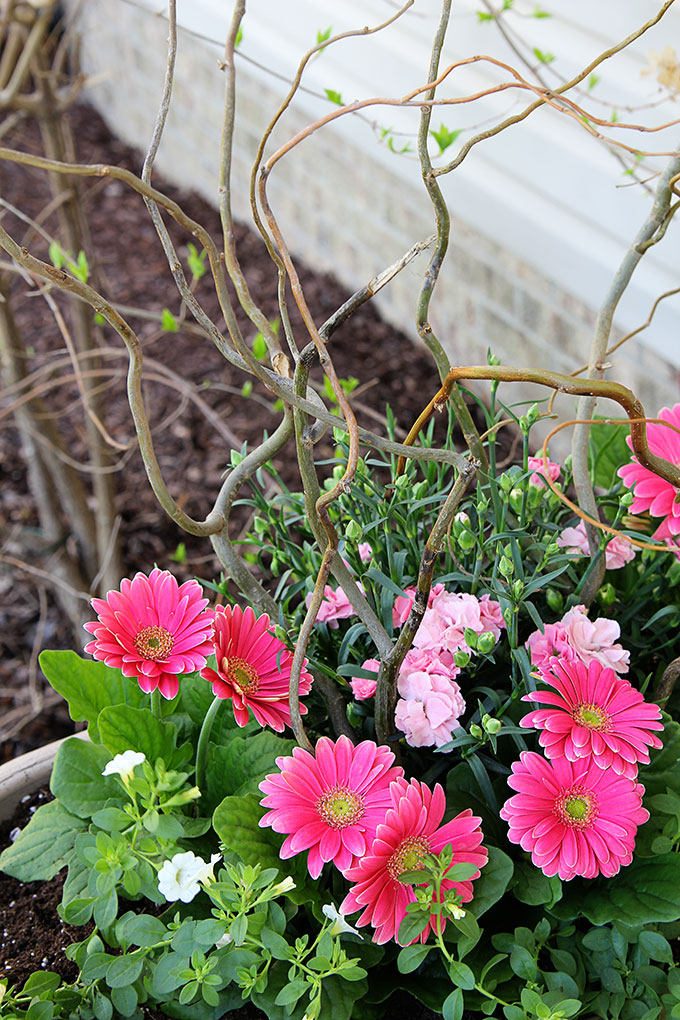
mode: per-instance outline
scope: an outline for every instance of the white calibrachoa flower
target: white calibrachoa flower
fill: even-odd
[[[136,766],[142,764],[146,759],[145,753],[128,750],[120,754],[115,755],[113,759],[107,763],[102,773],[102,776],[119,775],[125,783],[133,773]]]
[[[334,905],[329,903],[322,906],[322,911],[325,916],[333,922],[329,930],[329,935],[334,936],[344,933],[350,933],[356,935],[363,940],[363,936],[353,927],[345,921],[344,915],[338,911]]]
[[[165,861],[158,873],[158,889],[168,902],[180,900],[185,903],[190,903],[200,891],[200,883],[206,883],[214,879],[213,870],[215,865],[221,858],[221,854],[212,854],[209,864],[190,851],[175,854],[171,860]]]

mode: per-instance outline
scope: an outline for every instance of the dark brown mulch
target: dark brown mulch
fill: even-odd
[[[157,313],[165,306],[178,315],[180,306],[161,246],[140,198],[117,181],[79,179],[94,244],[86,255],[109,298]],[[334,335],[330,348],[339,378],[358,377],[363,385],[352,398],[360,423],[380,432],[386,402],[394,409],[400,429],[407,430],[438,385],[430,354],[381,320],[369,302]],[[48,585],[23,568],[0,563],[0,720],[28,705],[27,678],[32,669],[38,689],[43,684],[35,660],[40,648],[76,646]],[[254,445],[279,422],[270,393],[256,383],[249,400],[239,395],[244,381],[210,342],[185,330],[159,335],[155,322],[128,314],[149,356],[170,365],[181,377],[199,386],[201,395],[241,441]],[[180,398],[175,390],[149,382],[145,390],[150,418],[155,427],[167,423],[155,436],[156,450],[169,490],[188,513],[201,519],[211,509],[230,451],[192,402],[173,420]],[[139,454],[132,449],[115,475],[125,569],[129,574],[158,565],[182,576],[219,577],[219,568],[207,540],[191,538],[174,525],[160,509],[147,482]],[[49,572],[49,562],[40,552],[40,529],[26,481],[26,462],[10,418],[4,417],[0,431],[0,554]],[[25,341],[30,369],[38,367],[65,346],[44,299],[15,275],[10,300]],[[69,116],[79,161],[113,163],[138,172],[143,158],[111,135],[99,116],[87,106],[76,106]],[[0,721],[0,762],[73,730],[64,705],[49,701],[49,688],[41,687],[48,701],[29,721],[5,729]],[[259,237],[237,225],[237,246],[248,283],[270,320],[278,316],[276,272]],[[30,216],[38,218],[50,199],[48,178],[44,172],[3,161],[0,165],[0,194]],[[44,395],[75,461],[87,461],[82,410],[72,383]],[[346,300],[348,294],[334,278],[299,267],[303,289],[317,323],[322,321]],[[106,364],[121,369],[105,393],[106,426],[119,443],[134,437],[124,384],[125,357]],[[160,178],[154,181],[217,238],[221,235],[218,213],[194,193],[168,186]],[[37,126],[27,119],[2,139],[4,145],[37,153],[42,149]],[[198,284],[197,295],[219,326],[223,323],[206,275]],[[288,484],[299,487],[294,456],[276,464]],[[28,227],[7,211],[2,223],[14,237],[23,238]],[[186,259],[190,237],[171,222],[170,228],[181,258]],[[100,335],[100,343],[122,350],[122,343],[108,327]],[[292,326],[303,345],[306,337],[291,299]],[[232,522],[235,535],[244,527],[246,510],[236,509]],[[44,230],[57,235],[58,225],[54,212],[42,222]],[[46,244],[33,236],[29,243],[34,253],[45,258]],[[328,438],[315,448],[319,460],[333,453]],[[170,559],[182,542],[186,547],[186,563],[178,564]],[[237,315],[247,337],[254,332],[239,309]],[[68,316],[66,301],[54,294]],[[43,587],[42,609],[37,595]]]

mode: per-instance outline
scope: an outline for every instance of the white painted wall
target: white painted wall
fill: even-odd
[[[505,361],[571,371],[586,360],[594,316],[620,261],[651,206],[650,195],[631,183],[612,153],[567,116],[544,109],[473,150],[456,172],[440,179],[453,217],[451,250],[432,306],[433,324],[455,361],[482,361],[490,344]],[[414,156],[396,156],[380,139],[380,127],[415,135],[419,112],[377,105],[360,116],[343,116],[304,142],[274,169],[269,187],[272,204],[293,252],[340,277],[350,288],[362,285],[432,229],[433,219]],[[399,8],[394,0],[249,0],[238,61],[239,115],[234,164],[234,208],[243,219],[248,215],[247,180],[259,135],[284,94],[301,56],[331,24],[335,33],[382,22]],[[83,65],[94,76],[90,95],[117,133],[144,149],[148,143],[164,74],[164,0],[67,0],[83,30]],[[333,108],[323,95],[326,87],[341,93],[345,101],[375,96],[401,96],[426,82],[430,43],[439,15],[439,0],[416,0],[412,8],[387,30],[372,36],[343,40],[311,60],[293,105],[274,136],[277,144]],[[157,164],[161,171],[214,197],[223,84],[217,65],[232,6],[228,0],[177,0],[181,26],[175,102]],[[537,0],[516,0],[507,24],[518,27],[529,44],[558,55],[544,74],[557,84],[556,72],[567,78],[660,9],[648,0],[541,0],[549,18],[532,18]],[[591,111],[609,119],[614,103],[620,121],[629,117],[653,125],[680,117],[680,103],[661,91],[653,75],[643,76],[648,53],[680,38],[680,7],[672,7],[662,23],[598,70],[601,80],[584,100]],[[616,354],[611,375],[636,389],[650,410],[677,399],[680,362],[680,298],[661,304],[652,327]],[[623,332],[642,324],[658,294],[680,284],[680,220],[645,258],[619,309],[615,325]],[[517,63],[495,26],[477,21],[483,0],[456,0],[441,66],[476,53]],[[433,125],[465,130],[445,158],[476,130],[523,108],[527,94],[505,91],[475,103],[434,111]],[[378,300],[383,314],[412,333],[415,302],[426,261],[421,256]],[[457,69],[438,94],[458,98],[507,79],[506,73],[481,62]],[[645,135],[619,129],[617,136],[630,144],[665,151],[680,143],[680,125]],[[629,114],[625,109],[661,99],[663,104]],[[648,160],[652,172],[664,161]]]

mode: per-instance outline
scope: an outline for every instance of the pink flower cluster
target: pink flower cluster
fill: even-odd
[[[404,658],[398,678],[399,699],[395,709],[395,725],[404,733],[407,743],[414,747],[433,746],[441,747],[450,741],[466,706],[459,685],[454,679],[461,671],[454,661],[455,651],[472,652],[464,638],[467,628],[476,634],[491,633],[496,641],[505,625],[500,605],[485,594],[480,598],[469,594],[447,592],[443,583],[437,583],[431,588],[427,608],[411,649]],[[402,626],[410,614],[416,589],[412,586],[394,601],[393,616],[394,626]],[[351,682],[353,692],[358,701],[374,696],[377,681],[369,678],[354,678]],[[379,668],[377,660],[364,661],[362,668],[377,673]]]
[[[553,659],[541,673],[541,681],[553,690],[528,693],[523,699],[549,706],[532,711],[519,724],[540,729],[539,741],[549,760],[534,752],[524,752],[513,766],[509,784],[516,792],[501,809],[500,816],[509,822],[509,839],[531,853],[533,862],[549,876],[558,875],[565,881],[577,876],[592,878],[600,874],[610,877],[632,861],[637,828],[650,817],[642,802],[644,787],[637,781],[638,763],[649,763],[649,747],[661,747],[661,741],[653,731],[663,730],[659,706],[645,702],[641,694],[623,677],[594,657],[588,663],[578,660]]]
[[[593,621],[589,620],[584,606],[575,606],[566,613],[562,620],[554,624],[545,624],[543,634],[539,629],[530,635],[526,643],[529,649],[532,665],[541,672],[551,669],[551,659],[557,658],[563,662],[579,661],[587,664],[595,660],[619,673],[626,673],[629,668],[630,653],[616,642],[620,635],[620,626],[614,621],[602,618]]]
[[[267,776],[260,784],[266,811],[259,823],[287,836],[279,853],[283,860],[307,850],[309,874],[317,878],[325,862],[332,862],[353,885],[341,905],[342,913],[352,913],[363,908],[357,926],[371,924],[375,931],[373,940],[380,944],[398,938],[398,931],[409,904],[416,901],[414,885],[398,882],[400,873],[422,870],[425,854],[438,853],[449,844],[454,848],[451,864],[468,863],[478,870],[466,881],[443,880],[443,893],[453,889],[462,903],[472,900],[472,883],[488,859],[479,820],[468,808],[442,826],[446,798],[440,785],[433,789],[415,780],[407,782],[391,751],[368,740],[356,746],[344,735],[334,742],[324,737],[319,740],[313,754],[296,746],[291,756],[277,758],[278,772]],[[446,925],[446,917],[433,911],[429,924],[419,939],[424,942],[436,924]]]
[[[616,535],[608,543],[605,550],[605,565],[607,570],[620,569],[635,558],[636,552],[635,548],[624,536]],[[576,527],[571,527],[564,529],[561,535],[556,540],[558,547],[564,548],[568,551],[578,552],[587,556],[591,555],[584,521],[581,520]]]
[[[534,457],[529,456],[528,459],[528,468],[533,472],[529,480],[530,484],[538,488],[546,488],[546,478],[553,482],[559,479],[561,472],[561,466],[557,463],[552,461],[547,457],[540,456]]]
[[[214,611],[206,608],[208,603],[198,582],[189,579],[180,586],[170,572],[155,568],[149,576],[139,573],[131,580],[123,579],[120,591],[109,591],[106,599],[91,600],[99,619],[84,626],[95,638],[84,647],[96,659],[121,670],[124,676],[136,677],[143,691],[152,692],[157,689],[167,699],[175,698],[179,690],[178,675],[196,671],[212,684],[215,697],[231,699],[237,724],[245,727],[251,712],[260,724],[281,732],[290,723],[289,686],[293,654],[271,632],[271,622],[267,614],[256,617],[251,607],[219,607]],[[307,672],[305,659],[298,688],[301,697],[309,693],[313,677]],[[216,669],[206,666],[207,657],[213,653],[216,659]]]

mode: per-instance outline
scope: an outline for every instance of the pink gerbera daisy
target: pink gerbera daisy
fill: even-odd
[[[633,490],[634,497],[630,510],[635,514],[647,511],[653,516],[664,518],[654,534],[657,539],[665,539],[680,535],[680,513],[679,490],[669,482],[641,465],[634,456],[632,463],[623,466],[617,471],[626,486]],[[676,404],[672,409],[663,408],[659,411],[658,418],[675,426],[674,430],[656,422],[647,425],[647,438],[650,451],[675,465],[680,464],[680,432],[675,429],[680,429],[680,404]],[[630,437],[626,440],[631,447]]]
[[[649,747],[662,747],[661,740],[650,731],[663,729],[660,708],[655,704],[646,702],[640,692],[633,688],[629,681],[616,675],[614,671],[595,660],[586,665],[578,661],[559,663],[553,659],[550,672],[543,673],[541,679],[556,690],[528,693],[522,700],[546,703],[552,707],[532,711],[521,720],[520,725],[542,729],[539,740],[549,758],[566,757],[572,762],[592,756],[595,764],[631,779],[637,776],[637,762],[649,763]]]
[[[371,849],[344,876],[354,884],[341,905],[341,912],[350,914],[364,907],[356,926],[370,924],[376,929],[373,939],[378,945],[397,938],[400,924],[407,912],[408,903],[417,901],[413,886],[400,883],[397,878],[402,872],[421,869],[423,856],[430,853],[437,854],[449,844],[453,847],[452,865],[465,862],[478,869],[469,881],[442,881],[442,893],[454,888],[463,903],[472,900],[472,879],[479,877],[479,869],[487,863],[489,853],[481,844],[483,836],[480,826],[481,819],[467,809],[439,828],[445,809],[445,797],[441,786],[437,784],[433,791],[419,781],[400,779],[390,785],[391,806],[377,830]],[[434,913],[419,940],[425,942],[430,929],[441,923],[442,930],[447,920]]]
[[[243,610],[238,606],[218,606],[214,618],[214,652],[217,662],[217,670],[207,666],[201,670],[200,675],[211,682],[215,696],[224,699],[231,699],[237,724],[242,727],[248,723],[250,709],[260,725],[268,725],[278,732],[290,725],[289,684],[293,655],[271,632],[270,617],[266,614],[257,617],[250,606]],[[307,660],[303,662],[298,692],[302,696],[309,692],[313,678],[306,670]],[[301,703],[300,710],[304,715],[308,709]]]
[[[600,874],[610,878],[632,861],[637,827],[649,819],[649,812],[642,806],[643,786],[610,770],[600,768],[590,759],[572,763],[566,757],[548,761],[536,752],[522,752],[519,762],[514,763],[508,783],[517,793],[508,800],[499,815],[510,824],[508,839],[531,854],[533,863],[548,876],[558,875],[563,881],[576,877],[593,878]]]
[[[281,858],[286,859],[308,849],[308,868],[312,878],[319,878],[324,862],[333,861],[343,873],[370,847],[377,828],[390,804],[389,786],[391,782],[403,776],[403,769],[393,766],[394,755],[389,749],[367,740],[355,747],[344,734],[334,743],[325,736],[318,741],[314,755],[299,747],[294,748],[292,757],[280,757],[276,761],[281,773],[268,775],[259,787],[266,795],[260,803],[270,809],[260,820],[260,826],[270,825],[277,833],[289,833],[280,851]]]
[[[178,586],[177,580],[168,572],[155,568],[149,576],[139,573],[131,580],[122,579],[120,591],[109,591],[105,600],[94,598],[91,603],[99,619],[83,626],[96,638],[85,646],[85,651],[112,667],[119,668],[126,677],[136,677],[142,690],[148,693],[158,689],[166,699],[175,698],[179,688],[177,675],[195,671],[204,666],[212,648],[210,637],[213,626],[213,613],[205,608],[209,604],[196,580],[189,580]]]

